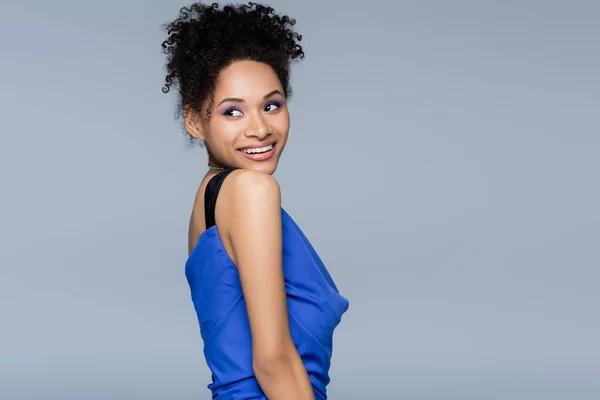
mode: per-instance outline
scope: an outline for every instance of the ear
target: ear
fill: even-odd
[[[189,134],[196,139],[203,141],[205,138],[203,130],[201,128],[201,122],[200,124],[201,119],[197,112],[186,106],[184,110],[184,125]]]

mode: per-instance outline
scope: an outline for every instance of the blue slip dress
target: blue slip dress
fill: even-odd
[[[222,171],[213,177],[207,185],[205,195],[205,209],[206,229],[200,236],[185,265],[185,274],[190,287],[192,300],[199,322],[206,361],[212,375],[212,383],[208,385],[213,399],[226,400],[267,400],[254,375],[252,361],[252,342],[247,312],[237,268],[227,253],[220,238],[215,221],[214,212],[218,193],[223,181],[235,168]],[[349,307],[349,301],[340,294],[330,275],[312,245],[292,218],[281,207],[283,250],[283,268],[290,328],[293,341],[308,373],[316,400],[327,400],[326,387],[330,380],[328,372],[330,367],[334,330]]]

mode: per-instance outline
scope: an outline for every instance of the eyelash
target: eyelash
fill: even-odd
[[[224,111],[222,114],[226,116],[229,116],[234,117],[231,115],[228,114],[233,111],[236,111],[243,112],[237,108],[233,107],[235,108],[230,108]],[[265,108],[271,105],[274,105],[279,108],[281,107],[281,103],[276,101],[274,101],[267,103],[265,106]]]

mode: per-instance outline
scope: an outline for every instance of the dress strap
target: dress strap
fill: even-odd
[[[206,187],[204,195],[205,220],[206,226],[206,230],[216,224],[215,219],[215,210],[216,202],[219,191],[226,176],[238,168],[232,168],[221,171],[211,178]]]

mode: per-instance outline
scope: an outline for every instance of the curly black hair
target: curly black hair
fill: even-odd
[[[178,18],[162,27],[167,33],[167,38],[162,44],[163,51],[167,56],[165,84],[162,91],[168,93],[172,84],[177,84],[179,91],[179,99],[177,109],[177,117],[183,117],[186,109],[198,110],[207,99],[214,103],[212,95],[219,72],[234,62],[241,60],[250,60],[264,63],[272,67],[281,82],[285,97],[289,99],[291,95],[290,76],[291,62],[304,59],[304,52],[298,43],[303,37],[292,29],[296,21],[286,15],[279,16],[272,7],[250,2],[242,5],[227,5],[220,9],[218,2],[211,5],[197,3],[181,8]],[[190,134],[191,146],[195,142]],[[204,117],[210,119],[210,112]]]

